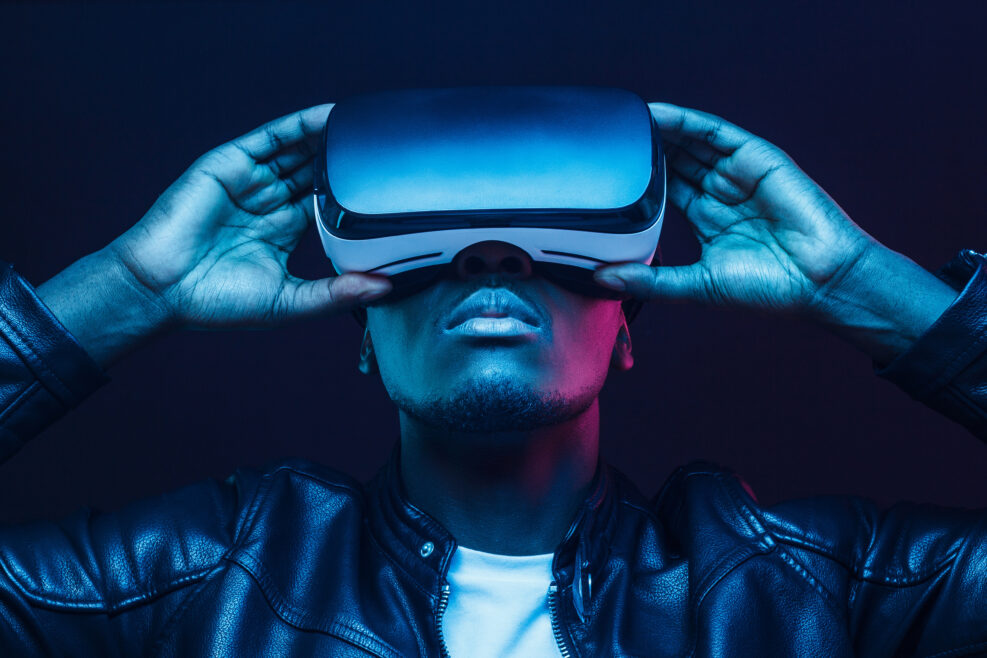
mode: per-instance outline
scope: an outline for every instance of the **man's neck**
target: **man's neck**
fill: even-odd
[[[477,550],[508,555],[544,554],[553,552],[563,537],[579,505],[588,493],[598,460],[599,418],[598,400],[580,415],[562,424],[527,431],[482,434],[449,432],[431,427],[401,412],[401,475],[410,501],[444,525],[461,545]]]

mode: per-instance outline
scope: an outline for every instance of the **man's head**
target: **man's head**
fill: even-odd
[[[444,277],[422,291],[395,302],[377,304],[367,309],[367,327],[373,355],[365,354],[371,346],[364,343],[364,363],[374,357],[388,395],[406,415],[437,429],[482,433],[519,431],[558,424],[581,414],[596,400],[610,367],[627,371],[633,364],[629,334],[620,301],[590,297],[570,291],[534,274],[529,256],[519,248],[503,242],[483,242],[461,251],[454,262],[454,276]],[[469,299],[472,312],[459,305]]]

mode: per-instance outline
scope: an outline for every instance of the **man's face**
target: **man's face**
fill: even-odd
[[[383,383],[393,401],[406,413],[437,428],[475,432],[515,431],[563,422],[586,410],[595,400],[605,380],[624,319],[619,301],[592,298],[569,291],[531,273],[531,261],[524,251],[503,242],[485,242],[463,250],[454,263],[456,276],[439,280],[425,290],[395,302],[383,303],[368,308],[368,325]],[[613,361],[618,368],[630,368],[629,343]]]

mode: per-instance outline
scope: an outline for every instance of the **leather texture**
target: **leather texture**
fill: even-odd
[[[5,460],[45,427],[71,409],[108,378],[37,296],[32,286],[19,276],[10,264],[0,261],[0,461]]]
[[[259,471],[242,469],[224,481],[210,480],[106,514],[84,509],[62,520],[0,527],[0,655],[302,656],[440,656],[445,577],[456,541],[443,526],[408,502],[399,476],[400,450],[398,445],[374,480],[365,484],[323,466],[291,459]],[[987,512],[901,503],[883,511],[864,499],[840,496],[812,497],[763,508],[735,474],[711,463],[694,463],[677,470],[654,499],[648,501],[620,472],[600,462],[591,489],[554,554],[555,592],[549,593],[554,625],[565,656],[950,656],[987,654]],[[5,457],[106,379],[18,275],[6,267],[0,285],[0,434]],[[963,252],[970,263],[958,298],[917,344],[879,372],[927,404],[960,421],[984,440],[987,370],[984,348],[987,272],[982,255]]]

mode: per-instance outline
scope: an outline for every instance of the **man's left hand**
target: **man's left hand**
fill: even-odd
[[[865,258],[876,243],[845,214],[839,206],[778,147],[718,117],[669,104],[649,104],[661,131],[666,151],[669,201],[685,215],[702,246],[700,261],[688,266],[651,268],[644,265],[627,265],[599,270],[623,279],[630,293],[645,299],[690,300],[722,306],[744,307],[783,312],[810,312],[824,301],[826,290],[837,286],[858,263]]]
[[[689,301],[804,316],[829,326],[879,360],[888,360],[908,346],[949,304],[956,292],[909,259],[883,246],[853,222],[832,198],[776,146],[716,116],[664,103],[649,104],[666,148],[669,201],[685,216],[701,244],[701,258],[694,264],[674,267],[624,263],[600,268],[595,275],[599,283],[627,291],[637,298],[668,301]]]

